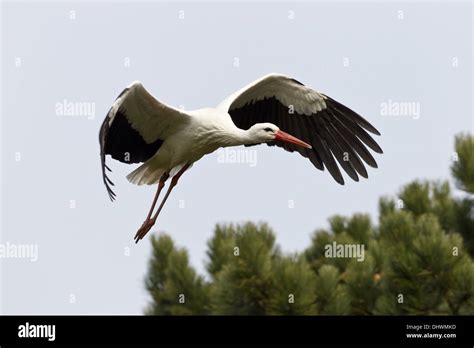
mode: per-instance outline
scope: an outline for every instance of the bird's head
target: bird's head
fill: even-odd
[[[252,126],[248,131],[253,139],[258,143],[269,142],[277,140],[286,142],[298,145],[307,148],[313,148],[309,144],[287,133],[282,131],[275,125],[271,123],[259,123]]]

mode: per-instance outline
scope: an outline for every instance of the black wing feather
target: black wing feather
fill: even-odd
[[[112,158],[124,163],[141,163],[146,161],[156,153],[162,144],[164,140],[158,139],[152,143],[147,143],[140,134],[140,133],[131,126],[128,120],[125,108],[119,107],[116,111],[114,116],[113,108],[110,109],[102,124],[99,134],[100,152],[103,181],[106,187],[109,197],[113,201],[116,195],[111,188],[114,184],[107,175],[106,170],[112,171],[106,164],[106,155],[111,155]],[[128,88],[121,92],[117,99],[125,93]],[[113,116],[113,122],[109,122]]]
[[[359,181],[358,174],[364,178],[368,177],[367,171],[361,159],[369,165],[376,168],[378,164],[365,146],[378,153],[383,153],[382,149],[367,132],[380,135],[377,129],[361,116],[342,104],[327,96],[323,95],[326,104],[326,108],[311,115],[305,115],[295,112],[289,114],[289,108],[283,104],[275,97],[266,97],[260,100],[247,102],[244,106],[236,108],[230,107],[229,113],[236,126],[242,129],[247,129],[257,123],[268,122],[275,124],[282,130],[312,145],[313,149],[308,149],[284,142],[278,141],[266,143],[271,146],[275,145],[291,152],[297,151],[303,156],[309,158],[315,167],[321,170],[327,169],[338,183],[345,184],[337,162],[353,180]]]

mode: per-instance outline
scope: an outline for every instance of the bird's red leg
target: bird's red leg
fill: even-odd
[[[190,164],[188,163],[177,173],[172,177],[170,185],[157,211],[151,220],[149,220],[149,227],[147,226],[149,228],[140,228],[134,238],[136,243],[144,237],[155,223],[157,218],[163,207],[172,190],[177,183],[181,175],[189,168]]]
[[[164,173],[160,178],[156,194],[155,194],[151,207],[147,216],[145,220],[140,228],[137,232],[135,236],[135,238],[143,231],[141,230],[147,229],[147,231],[152,227],[154,223],[153,224],[150,218],[151,218],[153,211],[157,202],[159,196],[165,184],[165,181],[169,178],[169,174],[168,173]]]
[[[159,197],[160,193],[163,188],[165,184],[165,181],[169,178],[169,174],[168,173],[164,173],[161,177],[159,181],[158,188],[153,201],[149,212],[145,221],[151,220],[150,219],[151,217],[155,206]]]

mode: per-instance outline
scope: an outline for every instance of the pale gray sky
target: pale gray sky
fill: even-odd
[[[36,263],[27,258],[1,258],[1,312],[8,314],[141,314],[148,300],[143,281],[150,252],[149,237],[135,245],[132,238],[147,213],[156,187],[135,187],[124,178],[134,167],[109,160],[119,199],[111,204],[101,180],[98,137],[99,125],[118,93],[133,80],[141,80],[147,89],[163,101],[190,109],[215,105],[233,91],[268,72],[285,73],[359,111],[383,133],[376,139],[386,153],[375,156],[380,169],[369,169],[369,179],[341,187],[327,173],[316,170],[308,160],[279,149],[260,146],[247,149],[257,158],[256,166],[220,162],[217,153],[205,157],[183,176],[152,232],[168,231],[178,245],[188,248],[192,264],[203,274],[206,245],[217,222],[266,221],[275,229],[277,241],[285,252],[299,251],[308,246],[313,230],[326,226],[329,215],[368,212],[376,218],[378,197],[395,193],[404,184],[416,178],[448,179],[454,134],[472,130],[472,4],[468,2],[451,3],[371,2],[289,2],[241,3],[187,2],[169,3],[147,2],[27,2],[3,2],[1,26],[2,91],[1,128],[1,247],[31,244],[39,248]],[[61,115],[60,104],[82,102],[94,107],[92,115]],[[409,115],[394,115],[396,103],[414,103]],[[384,115],[384,106],[391,106],[391,115]]]

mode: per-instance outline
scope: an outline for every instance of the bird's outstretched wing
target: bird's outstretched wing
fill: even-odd
[[[312,145],[312,150],[280,141],[266,143],[271,146],[276,145],[290,152],[297,151],[303,156],[309,158],[315,167],[323,171],[325,166],[336,181],[341,184],[345,183],[335,159],[353,180],[359,181],[358,174],[363,177],[368,178],[367,171],[361,159],[370,166],[377,168],[377,163],[366,147],[378,153],[384,152],[367,132],[380,135],[379,131],[366,120],[355,112],[331,98],[310,88],[295,80],[286,76],[277,74],[270,74],[252,83],[225,99],[218,107],[228,112],[236,126],[242,129],[247,129],[257,123],[269,122],[275,124],[282,130]]]
[[[110,186],[114,185],[107,175],[106,170],[111,171],[105,162],[107,153],[115,159],[125,163],[137,163],[144,162],[153,156],[158,150],[163,142],[178,129],[188,122],[189,116],[183,112],[159,101],[146,90],[140,82],[134,82],[120,93],[110,109],[102,124],[99,135],[101,161],[103,180],[111,201],[116,197]]]

